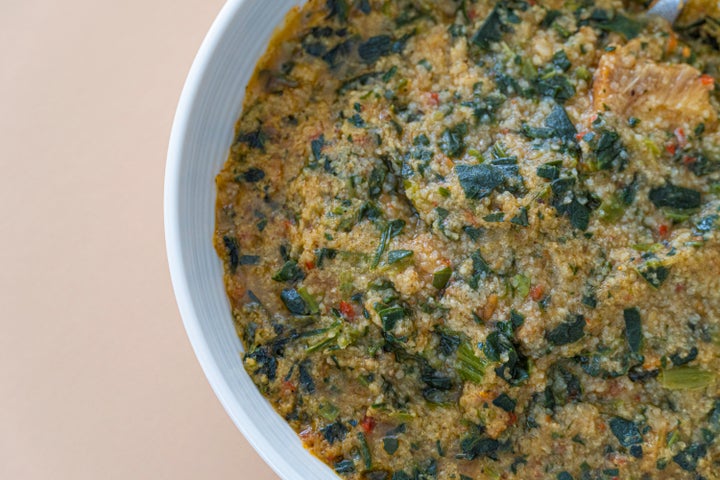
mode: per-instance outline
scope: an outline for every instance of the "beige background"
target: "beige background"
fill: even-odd
[[[226,415],[203,376],[186,337],[174,302],[164,249],[162,195],[165,155],[173,114],[188,69],[204,35],[222,5],[222,0],[0,0],[0,291],[0,479],[276,479]]]

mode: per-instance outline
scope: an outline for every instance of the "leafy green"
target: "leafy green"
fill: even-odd
[[[308,315],[310,312],[308,305],[296,289],[292,288],[287,288],[282,290],[280,295],[283,303],[290,312],[295,315]]]
[[[674,456],[673,457],[673,461],[680,466],[683,470],[691,472],[696,470],[698,461],[707,455],[707,448],[704,444],[698,443],[694,443],[689,446]]]
[[[545,334],[545,337],[548,342],[554,345],[559,346],[573,343],[584,337],[584,330],[586,323],[584,316],[580,314],[571,315],[567,320]]]
[[[450,158],[459,158],[466,150],[465,139],[468,129],[466,123],[462,122],[444,130],[438,144],[440,150]]]
[[[649,193],[649,199],[657,208],[666,207],[681,209],[692,209],[701,207],[701,192],[687,188],[676,186],[667,182],[664,186],[651,189]]]
[[[305,278],[305,274],[304,273],[297,264],[297,262],[293,260],[288,260],[272,277],[273,281],[283,282],[290,281],[294,282],[299,281]]]
[[[393,250],[388,253],[388,258],[387,263],[392,264],[396,263],[404,259],[412,257],[414,253],[412,250]]]
[[[502,38],[502,23],[500,15],[500,5],[498,2],[479,29],[472,38],[472,42],[482,48],[485,49],[489,48],[490,44],[500,41]]]
[[[360,44],[358,48],[358,53],[360,57],[364,62],[369,64],[374,63],[382,57],[391,54],[393,47],[393,38],[387,35],[379,35],[370,38],[366,41]]]
[[[468,381],[478,384],[482,384],[486,365],[483,360],[476,356],[471,345],[467,342],[461,342],[457,350],[457,357],[456,370],[462,379]]]
[[[640,350],[642,342],[642,327],[640,313],[636,307],[624,309],[625,331],[626,339],[631,352],[638,353]]]
[[[491,402],[496,406],[508,412],[514,412],[517,402],[517,401],[508,396],[506,393],[502,393]]]
[[[478,165],[456,165],[455,170],[466,197],[473,200],[479,200],[488,196],[493,190],[502,185],[504,178],[502,170],[493,165],[483,164]]]
[[[665,388],[673,390],[699,390],[708,386],[715,378],[715,373],[709,371],[703,370],[698,367],[685,366],[668,369],[663,369],[660,375],[661,385]]]
[[[642,457],[642,449],[643,437],[637,425],[633,422],[620,417],[614,417],[610,419],[609,424],[611,430],[613,434],[618,440],[623,447],[628,448],[631,455],[637,458]]]
[[[223,238],[223,243],[227,252],[230,269],[230,273],[235,273],[239,264],[239,245],[237,239],[226,235]]]
[[[444,289],[449,281],[452,274],[452,269],[449,267],[444,267],[433,272],[433,279],[432,284],[434,288],[440,290]]]

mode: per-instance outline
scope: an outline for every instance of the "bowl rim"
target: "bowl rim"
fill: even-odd
[[[201,87],[215,53],[240,10],[250,0],[227,0],[217,15],[206,35],[193,61],[178,101],[171,129],[165,168],[163,204],[164,226],[166,253],[174,294],[187,336],[208,382],[229,417],[254,449],[264,461],[277,475],[284,479],[300,478],[297,470],[283,457],[282,446],[274,445],[266,439],[253,420],[237,401],[224,373],[210,347],[201,327],[201,321],[191,296],[188,268],[183,259],[183,249],[181,239],[181,212],[179,206],[181,191],[180,182],[185,149],[184,140],[189,131],[193,109],[202,91]]]

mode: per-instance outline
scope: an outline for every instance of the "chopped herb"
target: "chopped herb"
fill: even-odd
[[[478,384],[482,384],[486,365],[483,360],[476,356],[471,345],[467,342],[461,342],[457,350],[457,359],[456,370],[463,380],[472,382]]]
[[[569,473],[567,471],[563,471],[558,474],[557,475],[557,480],[574,480],[573,476]]]
[[[257,149],[263,151],[265,150],[265,145],[267,138],[263,131],[260,129],[250,132],[241,132],[238,136],[236,140],[237,143],[242,143],[246,144],[249,148]]]
[[[697,443],[693,443],[672,458],[674,462],[680,466],[683,470],[691,472],[696,470],[698,461],[707,455],[707,447],[703,444]]]
[[[387,263],[392,264],[400,261],[404,259],[412,257],[414,253],[412,250],[395,250],[388,252],[388,258]]]
[[[531,284],[530,278],[522,274],[518,274],[511,278],[510,283],[514,291],[519,297],[523,299],[527,297],[529,293]]]
[[[553,65],[559,69],[564,72],[568,70],[572,65],[565,51],[563,50],[558,50],[553,56],[552,61]]]
[[[689,351],[687,355],[683,356],[677,353],[670,355],[670,359],[675,366],[680,366],[685,365],[691,362],[697,358],[699,352],[697,347],[692,347],[690,351]]]
[[[316,387],[313,379],[310,373],[310,362],[311,361],[307,360],[299,364],[298,368],[299,372],[299,386],[305,393],[310,394],[314,394],[316,390]]]
[[[466,198],[474,200],[479,200],[488,196],[491,192],[502,184],[504,180],[504,176],[501,169],[493,165],[483,164],[479,165],[455,165],[455,171],[459,180],[460,184],[464,191]]]
[[[691,189],[677,186],[669,183],[661,187],[653,188],[649,193],[649,200],[657,207],[667,207],[681,209],[692,209],[701,207],[701,193]]]
[[[449,157],[452,158],[459,158],[464,152],[466,148],[464,138],[467,133],[467,123],[460,123],[445,130],[442,134],[438,145],[441,151]]]
[[[565,108],[561,105],[555,105],[552,111],[545,121],[545,126],[552,131],[552,136],[559,138],[568,143],[575,142],[577,131],[574,125],[567,114]]]
[[[370,469],[372,466],[372,460],[370,450],[368,445],[367,440],[363,432],[358,432],[357,437],[360,444],[360,452],[363,459],[364,463],[366,469]]]
[[[490,44],[502,40],[502,24],[499,9],[501,4],[497,4],[485,20],[479,29],[472,38],[472,42],[482,48],[485,49],[489,48]]]
[[[360,57],[364,62],[369,64],[374,63],[382,57],[391,54],[393,47],[393,39],[387,35],[380,35],[370,38],[358,46],[358,53]]]
[[[469,460],[473,460],[479,457],[481,458],[486,457],[493,459],[496,459],[496,455],[501,445],[499,441],[488,437],[484,436],[484,428],[477,427],[478,432],[474,432],[462,439],[460,443],[461,453],[457,457]]]
[[[631,455],[637,458],[642,458],[642,449],[643,437],[637,425],[633,422],[620,417],[613,417],[608,423],[613,434],[618,440],[623,447],[628,448]]]
[[[385,308],[378,311],[377,312],[382,322],[383,330],[385,331],[389,331],[393,329],[399,320],[405,318],[406,313],[404,308],[400,306],[393,306]]]
[[[235,273],[239,264],[239,246],[236,238],[228,236],[223,236],[223,243],[226,249],[228,255],[228,259],[230,267],[230,272]]]
[[[537,175],[542,178],[550,180],[555,180],[559,178],[560,174],[560,167],[553,163],[548,163],[543,165],[542,165],[537,168]]]
[[[375,167],[372,171],[368,183],[368,192],[369,198],[373,199],[377,199],[381,195],[387,171],[384,167]]]
[[[687,366],[683,366],[670,369],[663,369],[660,375],[661,385],[665,388],[673,390],[699,390],[708,386],[715,379],[715,374],[709,371],[703,370],[697,367]]]
[[[552,74],[539,77],[535,83],[537,90],[540,95],[552,98],[561,103],[563,103],[573,97],[576,92],[575,88],[564,74],[553,73]]]
[[[646,262],[637,269],[639,274],[651,285],[655,288],[660,288],[665,281],[669,276],[670,271],[668,267],[666,267],[656,260],[652,260]]]
[[[334,466],[335,471],[340,474],[355,473],[355,466],[354,462],[350,459],[344,459],[335,463]]]
[[[499,223],[504,221],[504,216],[506,215],[502,212],[497,212],[485,216],[484,215],[483,220],[490,223]]]
[[[265,172],[261,169],[253,167],[245,171],[242,175],[243,180],[249,183],[255,183],[261,180],[265,177]]]
[[[510,220],[511,223],[517,225],[525,227],[529,225],[528,211],[527,207],[520,207],[517,214]]]
[[[494,399],[492,403],[496,406],[508,412],[513,412],[516,406],[517,401],[511,398],[507,394],[503,393]]]
[[[564,322],[550,331],[546,333],[545,337],[548,342],[554,345],[559,346],[573,343],[584,337],[584,330],[586,323],[585,319],[583,315],[578,314],[576,315],[572,315]]]
[[[283,289],[280,296],[283,303],[290,312],[295,315],[308,315],[310,311],[308,306],[298,291],[292,288],[286,288],[288,289]]]
[[[628,17],[621,14],[616,14],[613,18],[598,22],[596,22],[597,27],[605,31],[618,33],[624,36],[627,40],[631,40],[639,35],[645,27],[645,23]]]
[[[625,169],[629,156],[619,135],[614,131],[603,129],[588,142],[592,150],[594,163],[595,167],[599,170],[603,170],[614,169],[621,172]]]
[[[273,281],[284,282],[290,281],[292,282],[296,282],[301,280],[305,278],[305,274],[299,266],[298,266],[296,261],[292,260],[288,260],[272,277]]]
[[[320,431],[323,435],[326,441],[332,445],[337,441],[343,441],[349,430],[346,425],[345,425],[339,420],[320,429]]]
[[[642,342],[642,329],[640,313],[636,307],[624,309],[625,331],[626,339],[631,352],[638,353],[640,350]]]
[[[297,290],[299,294],[306,304],[310,314],[315,314],[319,313],[319,306],[317,302],[313,296],[308,292],[306,288],[302,287]]]
[[[434,288],[440,290],[444,289],[449,281],[452,274],[452,269],[449,267],[444,267],[433,272],[433,279],[432,284]]]

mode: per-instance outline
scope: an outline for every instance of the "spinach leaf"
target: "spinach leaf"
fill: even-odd
[[[502,185],[504,178],[502,170],[493,165],[483,164],[478,165],[455,165],[455,171],[459,180],[460,184],[464,191],[466,198],[473,200],[479,200],[488,196],[493,190]]]
[[[265,150],[265,145],[267,138],[266,134],[259,128],[257,130],[249,132],[240,132],[236,139],[236,143],[243,143],[247,145],[251,148],[260,150],[264,152]]]
[[[683,470],[691,472],[696,470],[697,464],[700,459],[706,456],[707,452],[707,448],[704,444],[694,443],[689,446],[673,457],[673,461],[680,466]]]
[[[639,21],[617,13],[611,20],[607,20],[596,23],[597,27],[605,31],[618,33],[624,36],[627,40],[631,40],[638,36],[641,33],[645,26],[644,22]]]
[[[626,339],[631,352],[638,353],[640,350],[642,342],[642,329],[640,313],[636,307],[624,309],[625,331]]]
[[[314,394],[316,390],[315,383],[310,372],[310,367],[311,363],[310,360],[306,360],[299,364],[299,383],[300,389],[304,391],[309,394]]]
[[[489,48],[490,44],[502,40],[502,27],[503,27],[500,15],[500,4],[498,2],[479,29],[472,38],[472,43],[473,43],[484,49]]]
[[[236,238],[228,236],[223,236],[223,243],[226,249],[228,255],[228,259],[230,267],[230,272],[235,273],[239,264],[239,259],[240,255],[239,250],[239,246]]]
[[[676,186],[668,182],[664,186],[651,189],[649,193],[649,199],[657,208],[666,207],[681,209],[688,209],[699,208],[701,205],[701,192],[687,188]]]
[[[450,158],[459,158],[464,153],[466,148],[464,138],[468,131],[466,123],[462,122],[450,128],[444,130],[438,144],[440,150]]]
[[[320,429],[320,431],[323,435],[326,440],[332,445],[337,441],[342,441],[346,436],[349,430],[347,426],[343,424],[340,420],[339,420]]]
[[[265,177],[265,172],[261,169],[253,167],[242,173],[243,180],[249,183],[255,183],[261,180]]]
[[[366,41],[360,44],[358,48],[358,53],[360,57],[364,62],[369,64],[374,63],[382,57],[391,54],[393,47],[393,39],[387,35],[379,35],[370,38]]]
[[[301,280],[305,278],[305,274],[302,270],[297,264],[297,262],[293,260],[288,260],[272,277],[273,281],[284,282],[289,281],[296,282]]]
[[[310,314],[310,310],[307,304],[298,291],[293,288],[282,289],[280,296],[283,303],[290,312],[295,315],[306,315]]]
[[[395,250],[388,252],[388,258],[387,263],[390,264],[396,263],[402,260],[413,256],[414,252],[411,250]]]
[[[545,127],[551,130],[553,136],[559,138],[568,143],[576,141],[576,137],[577,131],[574,125],[571,121],[565,109],[562,105],[555,105],[552,111],[545,120]]]
[[[517,402],[517,401],[508,396],[506,393],[502,393],[491,402],[496,406],[502,409],[507,412],[514,412]]]
[[[623,447],[628,448],[631,455],[637,458],[642,458],[642,448],[643,438],[637,425],[633,422],[620,417],[613,417],[608,423],[613,434],[618,440]]]
[[[565,321],[550,331],[546,333],[545,337],[548,342],[556,346],[571,344],[579,340],[584,337],[584,330],[586,323],[584,316],[580,314],[572,315]]]

